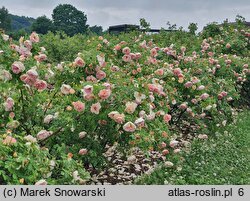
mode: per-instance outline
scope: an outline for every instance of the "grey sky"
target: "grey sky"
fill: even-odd
[[[210,22],[216,21],[217,22],[221,22],[227,18],[231,21],[235,20],[235,15],[239,14],[246,18],[247,21],[250,21],[250,0],[0,0],[0,6],[4,6],[13,14],[35,17],[45,15],[50,18],[53,10],[58,4],[68,3],[73,5],[78,9],[83,11],[87,14],[88,20],[88,24],[93,25],[101,25],[106,29],[109,25],[124,24],[124,23],[139,24],[139,19],[144,18],[150,22],[152,28],[168,27],[166,25],[167,21],[169,21],[173,24],[186,28],[191,21],[197,23],[200,28]]]

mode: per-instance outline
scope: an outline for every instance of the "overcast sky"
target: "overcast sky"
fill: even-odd
[[[124,23],[133,24],[139,24],[139,19],[144,18],[151,24],[151,28],[160,28],[162,27],[167,28],[166,22],[169,21],[173,24],[186,28],[191,21],[197,23],[200,29],[209,22],[223,22],[227,17],[230,21],[234,21],[236,15],[239,14],[246,18],[246,21],[250,21],[250,0],[0,0],[0,6],[4,6],[8,9],[10,13],[20,15],[34,17],[45,15],[50,18],[53,10],[57,5],[66,3],[71,4],[80,10],[84,11],[87,15],[89,25],[100,25],[104,27],[105,30],[109,25],[126,24]]]

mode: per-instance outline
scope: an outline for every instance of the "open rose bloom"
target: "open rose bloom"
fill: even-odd
[[[127,122],[127,123],[123,125],[123,127],[124,131],[129,132],[134,132],[136,130],[136,126],[131,122]]]
[[[23,63],[19,61],[17,61],[12,64],[12,69],[13,73],[18,74],[24,71],[25,69],[25,67]]]
[[[5,110],[6,111],[12,111],[14,104],[14,100],[10,97],[8,98],[7,99],[5,103],[3,103]]]
[[[78,101],[76,102],[72,102],[72,104],[74,108],[77,112],[83,112],[85,109],[85,103],[81,102],[82,101]]]
[[[101,104],[98,102],[99,103],[92,104],[91,109],[91,113],[98,114],[99,114],[99,112],[101,108]]]

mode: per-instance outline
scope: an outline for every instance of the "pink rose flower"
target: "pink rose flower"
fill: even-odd
[[[136,130],[136,126],[131,122],[127,122],[127,123],[123,125],[123,127],[124,131],[129,132],[134,132]]]
[[[129,113],[130,114],[134,113],[135,110],[137,106],[137,104],[133,102],[127,102],[126,105],[125,112]]]
[[[157,55],[157,50],[154,48],[150,50],[150,53],[152,57],[156,57]]]
[[[199,83],[200,81],[197,77],[193,77],[192,79],[192,83],[195,84]]]
[[[186,51],[186,47],[182,46],[181,48],[181,52],[185,52]]]
[[[173,148],[177,145],[178,145],[179,142],[175,140],[174,140],[170,141],[170,142],[169,146]]]
[[[113,118],[114,121],[119,124],[123,124],[125,121],[125,116],[122,112],[122,114],[115,114]]]
[[[38,34],[36,32],[32,32],[30,36],[30,41],[36,43],[38,43],[40,39],[39,38]]]
[[[109,117],[116,122],[116,123],[121,124],[125,122],[125,115],[124,114],[120,114],[120,113],[116,111],[113,111],[109,113],[108,116]]]
[[[180,75],[182,72],[180,68],[177,68],[173,69],[174,76],[175,75],[177,76]]]
[[[205,88],[205,86],[201,85],[196,89],[199,91],[206,89]]]
[[[218,94],[218,99],[221,100],[223,99],[223,95],[222,94]]]
[[[164,156],[168,154],[169,154],[169,150],[168,149],[164,149],[162,152],[163,157]]]
[[[18,61],[15,61],[12,65],[12,69],[13,73],[18,74],[24,71],[25,69],[25,67],[22,62]]]
[[[223,97],[227,96],[228,93],[224,91],[222,91],[221,94]]]
[[[79,151],[79,155],[86,155],[88,151],[87,149],[80,149]]]
[[[197,104],[198,102],[198,100],[194,98],[195,99],[193,99],[190,101],[194,104]]]
[[[12,76],[10,72],[6,70],[2,70],[1,74],[0,75],[0,80],[7,81],[8,81],[12,79]]]
[[[147,113],[143,110],[139,112],[139,116],[143,118],[145,118],[146,114]]]
[[[43,54],[40,54],[33,57],[39,62],[41,62],[47,59],[47,55]]]
[[[169,114],[165,114],[163,117],[164,122],[167,123],[171,120],[172,116]]]
[[[1,142],[5,145],[11,145],[16,143],[18,141],[16,139],[10,136],[8,136]]]
[[[145,120],[144,119],[140,117],[141,118],[136,119],[134,123],[137,127],[144,127],[145,125]]]
[[[117,72],[121,69],[117,66],[111,66],[110,69],[112,72]]]
[[[98,96],[103,100],[104,100],[109,98],[111,94],[111,90],[107,89],[103,89],[99,91]]]
[[[136,60],[140,59],[142,55],[140,54],[142,53],[135,53],[135,58]]]
[[[121,50],[121,46],[122,45],[118,44],[116,46],[115,44],[114,50],[118,51]]]
[[[89,101],[93,100],[95,98],[94,94],[84,94],[83,96],[84,100]]]
[[[160,143],[160,148],[164,148],[168,145],[164,142]]]
[[[45,130],[41,130],[37,135],[37,139],[39,140],[43,140],[47,138],[52,135],[52,132],[50,131]]]
[[[162,69],[157,69],[154,73],[159,76],[162,76],[164,74],[164,70]]]
[[[4,104],[3,102],[4,108],[5,106],[5,111],[11,111],[13,108],[14,104],[14,100],[10,97],[9,96]]]
[[[134,93],[135,100],[136,98],[136,103],[139,104],[143,101],[142,100],[146,99],[146,95],[138,92],[136,90]]]
[[[103,71],[102,70],[98,70],[96,74],[96,78],[99,80],[101,80],[105,78],[106,77],[106,73]]]
[[[149,90],[149,91],[153,92],[157,90],[156,86],[153,84],[149,84],[147,85]]]
[[[84,86],[83,90],[84,94],[92,94],[93,92],[93,86],[91,85],[88,85]]]
[[[92,112],[90,113],[99,114],[99,112],[101,108],[101,104],[98,102],[99,103],[92,104],[91,109],[90,111]]]
[[[106,82],[101,85],[103,86],[107,89],[110,89],[111,90],[112,85],[110,83]]]
[[[205,93],[204,93],[199,97],[203,100],[204,100],[208,98],[209,96],[209,94]]]
[[[46,116],[45,117],[43,122],[46,124],[49,124],[54,118],[54,116],[52,115],[48,115]]]
[[[31,69],[27,71],[26,74],[31,78],[34,80],[36,80],[38,78],[38,74],[36,70],[35,69]]]
[[[46,89],[47,87],[47,82],[43,80],[39,80],[37,79],[34,85],[35,87],[38,91],[42,91]]]
[[[193,83],[189,81],[187,82],[183,85],[187,88],[188,88],[192,87]]]
[[[108,116],[109,118],[113,119],[115,114],[119,114],[119,112],[115,111],[113,111],[109,113]]]
[[[82,101],[78,101],[76,102],[72,102],[72,104],[75,110],[79,112],[81,112],[85,110],[85,103],[80,102]]]
[[[126,48],[123,48],[122,52],[126,55],[129,55],[131,51],[129,47],[124,47]]]
[[[105,57],[103,56],[97,55],[97,59],[100,67],[105,67],[107,63],[105,61]]]
[[[150,63],[156,65],[158,62],[156,58],[150,57],[149,60]]]
[[[30,86],[33,86],[35,83],[36,79],[34,79],[26,74],[24,74],[20,76],[20,78],[22,81]]]
[[[124,55],[122,58],[124,62],[130,62],[131,60],[131,56],[129,55]]]
[[[97,82],[97,79],[93,76],[91,75],[86,77],[86,81],[93,82]]]
[[[24,44],[27,48],[27,49],[31,50],[32,48],[32,42],[30,40],[26,40],[25,42],[24,40]]]
[[[63,84],[60,89],[61,89],[61,92],[66,95],[70,94],[71,86],[69,85]]]
[[[183,110],[187,109],[187,104],[185,103],[183,103],[178,107]]]
[[[132,60],[135,60],[136,59],[136,55],[133,53],[128,54],[130,55]]]
[[[77,57],[74,61],[75,64],[80,67],[84,67],[85,66],[85,62],[81,57]]]

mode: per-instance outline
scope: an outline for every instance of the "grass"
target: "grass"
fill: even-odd
[[[136,180],[134,184],[181,184],[186,185],[211,184],[215,185],[232,184],[236,185],[245,184],[250,184],[250,111],[246,111],[238,115],[236,124],[227,125],[226,127],[220,128],[218,130],[213,136],[206,140],[195,139],[192,143],[192,148],[189,154],[183,154],[184,159],[185,159],[181,166],[177,165],[170,168],[162,166],[149,175],[144,175]]]

